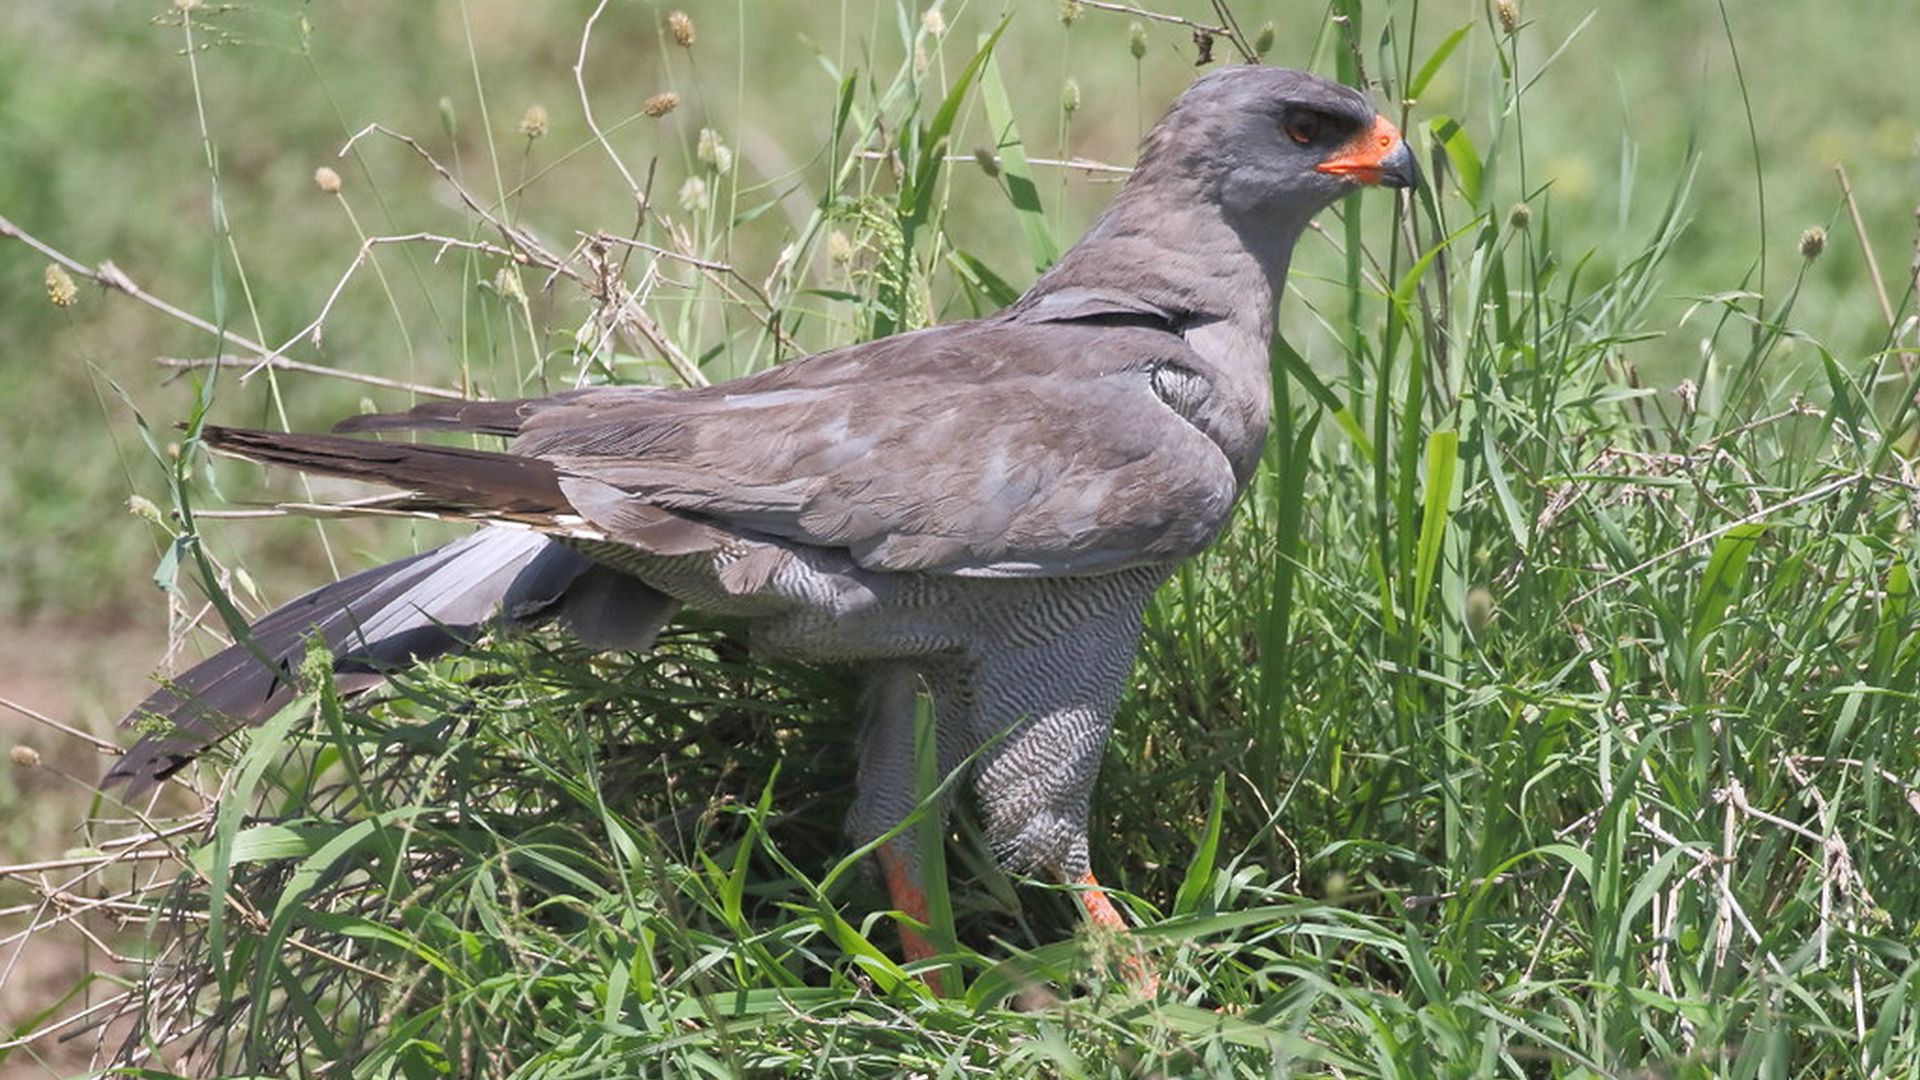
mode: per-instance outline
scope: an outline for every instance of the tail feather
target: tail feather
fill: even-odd
[[[264,721],[294,696],[291,678],[314,634],[332,651],[343,688],[362,689],[378,683],[385,674],[417,661],[466,648],[492,624],[533,624],[555,614],[589,623],[587,638],[597,644],[638,645],[651,638],[632,629],[649,625],[655,632],[672,610],[672,602],[632,578],[614,583],[586,557],[535,532],[498,528],[483,530],[444,547],[362,572],[304,595],[255,622],[248,633],[258,653],[238,643],[202,662],[147,698],[122,721],[140,727],[157,721],[163,730],[142,737],[106,775],[102,787],[125,783],[129,799],[185,766],[205,748],[239,728]],[[570,594],[607,592],[611,587],[620,599],[618,619],[605,609],[607,597]]]
[[[428,401],[403,412],[361,414],[335,422],[332,429],[336,434],[412,430],[463,431],[511,437],[518,434],[532,406],[543,399],[522,399],[501,401]]]
[[[547,513],[563,511],[568,507],[554,466],[545,460],[505,453],[421,444],[384,443],[327,435],[268,432],[208,425],[202,431],[202,441],[217,451],[260,462],[287,466],[301,471],[370,481],[462,507],[506,512]]]

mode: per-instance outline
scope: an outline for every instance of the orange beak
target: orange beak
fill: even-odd
[[[1377,116],[1372,127],[1335,150],[1329,158],[1315,167],[1318,171],[1343,177],[1364,184],[1401,188],[1414,187],[1418,182],[1418,169],[1411,152],[1394,125],[1383,116]]]

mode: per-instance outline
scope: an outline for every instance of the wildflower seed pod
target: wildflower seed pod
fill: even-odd
[[[1508,223],[1511,228],[1518,230],[1525,230],[1530,226],[1531,212],[1529,205],[1523,202],[1518,202],[1511,207],[1508,216]]]
[[[342,189],[342,178],[337,171],[327,166],[319,166],[313,174],[313,181],[315,185],[322,193],[331,194],[336,194]]]
[[[1275,23],[1269,21],[1264,23],[1258,28],[1253,44],[1253,48],[1256,56],[1264,58],[1272,49],[1276,39],[1277,32]]]
[[[696,40],[696,33],[693,21],[685,11],[675,10],[667,15],[666,20],[669,31],[675,43],[683,48],[690,49]]]
[[[679,97],[676,93],[669,91],[662,91],[649,96],[642,104],[642,113],[651,118],[660,118],[673,111],[679,104]]]
[[[77,286],[69,274],[57,264],[48,264],[44,277],[46,292],[49,302],[56,307],[65,308],[74,306],[78,299]]]
[[[549,132],[549,118],[547,110],[539,104],[533,104],[527,108],[519,124],[519,132],[529,140],[541,138]]]

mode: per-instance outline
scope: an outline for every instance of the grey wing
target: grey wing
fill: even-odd
[[[1226,522],[1238,489],[1223,451],[1157,393],[1153,365],[1139,362],[1094,378],[1024,375],[981,382],[928,376],[660,400],[645,408],[536,415],[523,427],[514,452],[547,459],[560,473],[605,484],[640,505],[665,508],[727,530],[847,551],[867,569],[991,576],[1060,576],[1178,560],[1207,546]]]

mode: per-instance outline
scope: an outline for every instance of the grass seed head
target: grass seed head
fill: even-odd
[[[342,179],[339,173],[331,167],[321,166],[314,171],[313,178],[315,186],[322,192],[328,194],[337,194],[342,188]]]
[[[549,116],[545,107],[536,103],[527,107],[519,124],[519,132],[529,140],[541,138],[549,132]]]
[[[57,307],[66,308],[74,306],[78,300],[78,289],[70,275],[59,265],[50,263],[47,267],[44,276],[46,292],[49,302]]]
[[[1477,637],[1481,636],[1493,620],[1497,607],[1495,597],[1491,590],[1483,586],[1477,586],[1469,590],[1465,598],[1465,621],[1470,631]]]
[[[1802,257],[1809,262],[1816,260],[1823,254],[1827,243],[1827,235],[1824,229],[1814,225],[1803,231],[1799,240],[1798,249]]]
[[[527,296],[515,268],[511,266],[503,266],[497,271],[494,281],[495,290],[503,299],[516,304],[526,304]]]
[[[11,747],[9,756],[13,765],[23,768],[35,768],[41,763],[41,756],[36,749],[27,745],[22,744]]]
[[[688,178],[681,186],[678,193],[678,200],[683,210],[690,212],[704,211],[710,207],[711,201],[708,185],[704,179],[696,176]]]
[[[854,247],[846,233],[840,230],[832,230],[827,239],[827,250],[830,261],[837,265],[845,265],[850,263],[854,256]]]
[[[678,105],[680,100],[678,94],[671,91],[662,91],[649,96],[642,104],[642,113],[651,118],[660,118],[673,111]]]
[[[1084,5],[1078,0],[1059,0],[1058,9],[1059,19],[1063,25],[1070,26],[1081,17],[1084,11]]]
[[[1508,34],[1514,34],[1517,30],[1520,23],[1516,0],[1497,0],[1496,5],[1497,18],[1503,31]]]
[[[709,166],[717,173],[723,174],[729,171],[733,160],[731,150],[713,128],[702,128],[698,136],[696,155],[701,162]]]
[[[1063,83],[1061,98],[1061,106],[1064,112],[1071,114],[1075,112],[1080,108],[1082,101],[1081,89],[1076,79],[1069,78]]]
[[[693,21],[685,11],[676,10],[667,14],[666,21],[670,33],[675,43],[681,47],[690,49],[696,41],[696,33]]]
[[[1531,209],[1525,202],[1514,203],[1510,210],[1508,216],[1508,223],[1511,228],[1518,230],[1524,230],[1529,227],[1531,218]]]
[[[158,506],[151,500],[139,494],[132,494],[127,501],[128,510],[133,515],[157,525],[165,525],[164,516]]]
[[[1143,22],[1135,20],[1128,26],[1128,45],[1131,56],[1136,60],[1143,58],[1147,50],[1148,44],[1148,37],[1146,28]]]
[[[1258,28],[1253,44],[1253,48],[1256,55],[1263,58],[1270,52],[1276,40],[1277,32],[1275,22],[1269,21],[1264,23]]]
[[[943,14],[936,8],[931,8],[922,14],[921,23],[923,31],[929,35],[936,38],[943,37],[947,30],[947,24]]]

